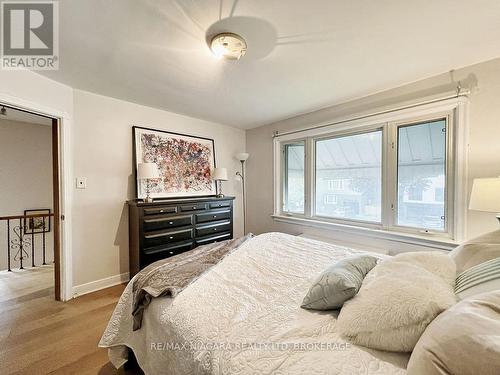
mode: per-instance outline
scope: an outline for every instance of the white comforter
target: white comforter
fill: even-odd
[[[382,374],[404,374],[409,355],[376,351],[350,345],[335,332],[336,312],[315,312],[301,309],[300,304],[314,278],[330,264],[358,251],[303,238],[277,233],[267,233],[249,240],[173,299],[165,297],[156,299],[145,311],[142,329],[132,333],[132,305],[131,282],[126,288],[101,339],[100,346],[110,348],[110,359],[117,368],[126,360],[126,346],[132,348],[142,369],[147,374]]]

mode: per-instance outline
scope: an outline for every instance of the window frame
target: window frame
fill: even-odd
[[[467,188],[467,109],[468,99],[463,97],[437,101],[414,107],[397,110],[356,120],[342,122],[338,125],[321,124],[314,128],[280,136],[274,138],[275,151],[280,150],[282,145],[300,141],[305,143],[305,153],[304,214],[283,212],[280,208],[282,197],[279,191],[283,191],[281,173],[274,173],[275,183],[275,204],[273,217],[279,221],[298,223],[292,220],[295,216],[304,225],[325,228],[332,228],[348,231],[364,232],[377,231],[383,237],[392,239],[405,237],[410,243],[414,237],[419,241],[428,239],[433,242],[454,243],[462,240],[466,226]],[[315,211],[316,193],[316,142],[320,140],[372,132],[382,129],[382,154],[381,223],[317,215]],[[428,230],[397,225],[398,181],[397,176],[398,128],[440,119],[446,119],[445,204],[445,231]],[[281,162],[275,158],[274,171],[281,171]],[[283,220],[287,216],[290,220]]]
[[[282,168],[281,169],[281,182],[280,189],[281,193],[280,206],[280,212],[284,214],[289,216],[293,216],[306,217],[307,210],[306,191],[307,175],[306,177],[307,149],[307,142],[306,137],[302,139],[297,139],[281,143],[280,155]],[[287,146],[301,144],[302,142],[304,145],[304,213],[294,212],[285,210],[285,202],[287,198],[287,194],[285,193],[288,182],[288,162],[286,156],[286,150]]]
[[[311,169],[312,174],[311,209],[311,219],[326,221],[337,223],[355,225],[361,225],[371,227],[381,227],[382,221],[382,214],[380,222],[333,217],[324,215],[318,215],[316,212],[316,172],[315,163],[317,155],[316,148],[316,143],[319,141],[339,138],[363,134],[367,134],[379,131],[381,131],[382,139],[382,164],[381,179],[382,183],[381,192],[381,201],[383,197],[383,187],[384,173],[383,169],[384,151],[384,137],[383,126],[378,124],[351,130],[345,130],[338,132],[328,133],[328,134],[316,137],[310,137],[313,145],[313,154],[311,158],[315,160]]]
[[[454,111],[447,111],[443,112],[436,112],[428,115],[420,116],[406,120],[387,123],[390,129],[391,145],[389,152],[389,159],[390,171],[392,178],[394,191],[391,191],[391,205],[390,209],[393,213],[388,224],[388,229],[393,231],[405,233],[424,235],[435,235],[441,237],[452,239],[456,238],[454,223],[455,219],[454,214],[455,176],[454,172],[455,168],[455,157],[453,144],[455,143],[455,129]],[[445,120],[446,132],[445,157],[445,227],[443,231],[405,226],[397,224],[398,207],[398,139],[398,130],[401,128],[439,120]]]

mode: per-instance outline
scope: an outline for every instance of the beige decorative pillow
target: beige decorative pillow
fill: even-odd
[[[457,275],[468,269],[474,266],[489,260],[500,257],[500,229],[486,234],[470,240],[451,251],[450,255],[455,262],[457,267]]]
[[[452,259],[446,254],[438,252],[418,252],[401,254],[380,263],[371,270],[365,278],[358,294],[352,299],[345,303],[338,317],[337,324],[337,331],[356,344],[380,350],[403,352],[411,352],[415,345],[429,323],[438,315],[456,302],[454,291],[455,265]]]
[[[500,375],[500,290],[478,295],[460,302],[437,317],[427,328],[416,345],[408,364],[407,375],[453,375],[457,374],[464,375]]]
[[[465,298],[491,291],[500,290],[500,257],[482,263],[470,268],[458,275],[456,279],[455,292],[459,300],[465,299]]]

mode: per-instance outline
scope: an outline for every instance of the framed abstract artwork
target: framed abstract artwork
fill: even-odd
[[[160,178],[149,182],[150,194],[151,198],[172,198],[205,196],[216,195],[215,183],[212,179],[212,173],[215,166],[215,148],[213,139],[199,137],[141,127],[133,126],[134,166],[137,173],[138,163],[156,163],[159,170]],[[138,180],[135,172],[137,198],[142,199],[146,198],[146,181]]]

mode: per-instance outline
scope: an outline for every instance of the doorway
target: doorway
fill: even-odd
[[[61,266],[60,161],[60,124],[58,119],[39,114],[0,103],[0,289],[13,298],[32,296],[39,296],[50,293],[53,299],[61,301]]]

